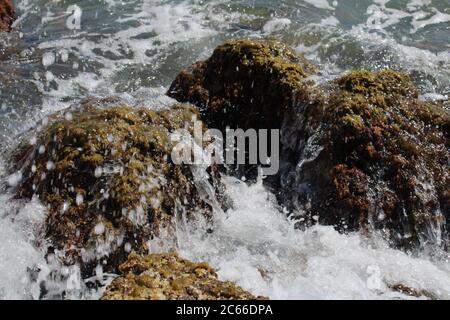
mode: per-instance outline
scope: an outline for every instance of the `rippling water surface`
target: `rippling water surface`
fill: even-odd
[[[422,92],[422,99],[447,99],[450,92],[450,0],[282,0],[273,1],[255,0],[227,1],[85,0],[81,1],[17,0],[19,18],[15,24],[16,33],[0,36],[0,80],[5,80],[0,92],[0,143],[3,149],[13,141],[17,135],[43,120],[48,114],[66,107],[89,95],[99,96],[118,95],[132,105],[152,106],[172,103],[171,99],[164,96],[166,89],[180,70],[195,61],[209,56],[216,45],[228,38],[274,38],[285,42],[318,64],[321,69],[317,81],[324,81],[350,69],[361,68],[375,70],[389,67],[407,72]],[[230,178],[226,188],[236,204],[236,209],[226,215],[216,213],[216,232],[205,237],[199,226],[195,228],[179,224],[179,243],[168,244],[156,239],[153,247],[155,251],[175,246],[183,256],[196,260],[206,260],[219,270],[220,278],[232,280],[255,293],[267,295],[273,298],[407,298],[388,289],[389,285],[403,284],[429,293],[432,297],[450,299],[450,269],[448,257],[432,257],[425,253],[413,256],[388,248],[379,238],[367,239],[358,234],[340,235],[331,228],[318,226],[306,231],[295,230],[276,207],[273,198],[260,183],[250,187]],[[37,298],[39,289],[30,283],[26,270],[36,264],[45,268],[39,228],[46,211],[37,201],[25,204],[9,200],[9,195],[0,195],[0,298]],[[79,28],[73,29],[76,16],[81,18]],[[78,289],[77,278],[75,273],[71,284]],[[94,299],[99,293],[83,296]]]

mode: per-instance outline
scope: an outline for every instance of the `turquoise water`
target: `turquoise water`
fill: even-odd
[[[364,68],[372,70],[391,68],[406,71],[421,90],[423,99],[438,99],[448,101],[450,93],[450,0],[342,0],[268,1],[258,0],[226,1],[87,0],[79,1],[17,0],[18,16],[14,34],[0,35],[0,136],[1,149],[13,142],[19,134],[43,120],[47,115],[67,107],[88,95],[101,96],[117,95],[132,105],[155,106],[173,102],[163,94],[179,71],[195,61],[208,57],[217,44],[229,38],[269,38],[281,40],[319,65],[320,71],[315,80],[321,83],[351,69]],[[238,206],[227,218],[217,217],[217,232],[208,241],[187,226],[180,226],[180,242],[175,246],[182,254],[192,259],[209,261],[218,269],[222,278],[233,280],[254,292],[280,298],[406,298],[388,291],[386,285],[372,289],[366,285],[374,266],[378,268],[382,278],[389,283],[399,282],[429,291],[439,298],[450,298],[450,269],[447,262],[437,262],[427,256],[414,258],[397,251],[386,248],[380,239],[368,245],[360,235],[340,235],[330,228],[317,227],[305,232],[294,230],[277,210],[270,195],[259,185],[250,187],[230,182],[229,191]],[[44,264],[42,249],[31,243],[30,236],[39,237],[35,230],[42,221],[45,209],[36,201],[24,206],[10,201],[6,195],[1,195],[0,280],[0,297],[36,297],[36,289],[24,280],[26,267],[35,264]],[[270,280],[262,279],[258,269],[273,271]],[[156,241],[162,251],[167,246]],[[20,218],[11,219],[11,212]],[[15,247],[22,248],[16,255]]]

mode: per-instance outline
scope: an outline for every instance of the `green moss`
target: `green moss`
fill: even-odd
[[[173,147],[170,137],[171,132],[185,127],[192,130],[192,116],[198,116],[193,106],[179,105],[157,111],[120,105],[103,108],[96,105],[105,105],[106,101],[86,100],[79,107],[64,111],[71,112],[73,120],[67,120],[62,113],[51,117],[48,125],[37,136],[37,144],[30,147],[27,139],[20,145],[13,161],[22,172],[24,177],[17,191],[19,198],[37,196],[50,207],[46,223],[46,234],[56,248],[63,252],[68,263],[81,262],[85,271],[95,265],[97,257],[102,257],[106,252],[95,252],[98,240],[109,239],[110,252],[106,253],[107,267],[113,269],[127,256],[124,247],[128,242],[134,250],[145,253],[147,249],[146,241],[159,232],[160,227],[167,226],[176,212],[176,202],[180,199],[186,199],[188,207],[207,215],[211,207],[201,199],[192,183],[192,175],[188,167],[175,165],[170,162],[170,153]],[[106,229],[104,233],[96,235],[93,229],[101,220]],[[85,251],[95,258],[83,259],[81,254]],[[39,152],[40,147],[45,149],[44,153]]]
[[[190,102],[199,107],[203,114],[203,118],[211,127],[225,129],[228,125],[232,128],[280,128],[284,111],[306,99],[310,92],[311,83],[306,78],[316,72],[316,67],[301,55],[296,54],[285,45],[275,41],[263,40],[232,40],[219,45],[208,60],[194,64],[190,70],[185,70],[174,80],[167,94],[181,102]]]
[[[357,115],[353,115],[347,114],[349,115],[345,115],[342,119],[344,125],[348,127],[352,128],[357,131],[361,130],[364,126],[364,122],[361,116]]]
[[[427,130],[424,126],[435,126],[442,129],[448,121],[450,115],[443,107],[417,101],[417,91],[406,75],[392,70],[386,70],[375,73],[363,70],[355,71],[336,80],[337,87],[330,95],[325,107],[325,119],[331,131],[331,135],[338,143],[343,138],[355,144],[352,148],[356,148],[358,143],[373,143],[369,141],[381,133],[387,139],[383,140],[383,145],[378,147],[386,148],[393,153],[400,153],[408,157],[416,157],[426,152],[427,147],[422,145],[431,133],[424,134]],[[430,141],[442,141],[442,132],[434,132],[430,137]],[[420,136],[418,144],[405,136],[409,135]],[[355,135],[360,133],[365,130],[365,135]],[[424,130],[417,130],[422,126]],[[352,130],[350,133],[345,130]],[[345,124],[344,128],[340,124]],[[372,144],[377,146],[377,142]]]
[[[398,94],[407,97],[417,97],[417,91],[407,75],[393,70],[384,70],[377,73],[373,73],[365,70],[360,70],[349,73],[349,74],[338,79],[337,83],[341,89],[345,90],[354,94],[361,94],[374,96],[378,96],[381,98],[391,94]]]
[[[404,154],[411,157],[417,157],[421,155],[421,153],[420,146],[415,143],[410,139],[404,137],[400,137],[393,142],[398,146],[399,150],[399,151],[403,151]]]
[[[172,253],[154,254],[146,256],[140,256],[132,252],[126,262],[119,267],[122,275],[117,278],[107,287],[102,299],[105,300],[159,300],[163,299],[172,300],[244,300],[266,299],[267,298],[254,296],[229,281],[224,282],[219,280],[215,271],[206,263],[195,263],[181,258],[176,254]]]
[[[294,54],[286,45],[276,41],[240,40],[232,40],[224,43],[216,48],[210,60],[211,64],[218,60],[226,62],[226,60],[231,58],[236,65],[249,66],[255,66],[255,68],[273,69],[272,72],[280,75],[280,81],[287,82],[293,84],[310,75],[315,71],[315,67],[301,55]]]

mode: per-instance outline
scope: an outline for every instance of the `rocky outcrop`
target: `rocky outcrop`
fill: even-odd
[[[317,222],[334,226],[343,232],[359,229],[380,229],[394,245],[407,248],[428,242],[438,243],[449,240],[444,221],[450,219],[449,203],[450,197],[448,165],[450,161],[449,144],[449,111],[441,104],[418,101],[417,90],[406,75],[388,70],[379,72],[355,71],[328,83],[316,85],[307,78],[315,69],[303,57],[298,57],[282,44],[264,41],[230,41],[218,47],[207,61],[195,63],[190,69],[181,72],[167,93],[179,101],[195,103],[202,114],[204,121],[215,127],[222,129],[226,127],[281,129],[281,169],[277,175],[268,179],[280,202],[298,222],[298,227],[308,226]]]
[[[309,82],[305,80],[316,68],[302,56],[294,54],[286,45],[272,41],[238,40],[226,42],[215,49],[211,57],[207,60],[196,63],[188,69],[182,71],[173,82],[167,94],[178,100],[192,103],[198,106],[207,124],[211,127],[224,130],[228,125],[231,129],[239,128],[280,128],[284,112],[296,105],[298,101],[305,100],[310,93]]]
[[[14,5],[12,1],[13,0],[0,0],[0,31],[9,31],[11,30],[11,26],[15,19],[15,12]]]
[[[169,135],[176,129],[185,128],[189,129],[196,111],[190,106],[178,105],[156,111],[144,108],[131,108],[112,99],[88,99],[79,105],[49,118],[37,132],[32,131],[10,158],[14,165],[13,172],[16,196],[22,198],[38,197],[49,207],[46,222],[46,235],[53,247],[49,250],[59,256],[68,265],[81,263],[83,277],[90,275],[97,264],[101,264],[105,271],[114,272],[120,263],[124,261],[131,250],[141,253],[147,253],[147,241],[159,233],[160,228],[170,228],[172,219],[178,215],[185,215],[188,219],[194,213],[208,217],[212,208],[207,195],[202,193],[195,183],[190,168],[185,165],[174,165],[170,157],[173,145]]]
[[[120,266],[121,275],[117,278],[107,287],[102,299],[105,300],[247,300],[266,299],[263,297],[257,297],[244,290],[231,282],[218,280],[216,272],[206,263],[195,263],[181,258],[176,254],[171,253],[155,254],[143,257],[132,252],[126,262]]]

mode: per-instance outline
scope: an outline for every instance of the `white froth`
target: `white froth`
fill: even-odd
[[[35,243],[40,237],[41,228],[45,213],[45,208],[35,200],[25,205],[19,202],[12,200],[6,195],[0,195],[0,201],[2,204],[0,210],[0,299],[13,299],[38,298],[40,289],[29,281],[27,269],[32,268],[37,265],[44,265],[43,252],[37,248]]]
[[[286,18],[274,18],[266,23],[263,28],[263,31],[267,33],[270,33],[282,30],[289,26],[291,24],[291,20]]]
[[[327,0],[304,0],[302,1],[312,5],[317,8],[322,9],[330,10],[334,10],[336,9],[332,6],[331,6],[329,1]]]
[[[368,240],[359,234],[341,235],[331,227],[317,226],[305,231],[295,230],[292,223],[277,209],[272,195],[265,190],[261,182],[250,187],[234,178],[228,178],[227,189],[234,201],[235,209],[225,214],[216,212],[213,232],[207,235],[200,225],[178,225],[178,251],[185,257],[198,261],[208,261],[217,269],[221,278],[233,281],[254,293],[266,295],[274,299],[372,299],[409,298],[405,295],[388,290],[388,285],[402,284],[418,290],[424,290],[439,298],[450,299],[450,267],[421,258],[414,258],[400,251],[391,249],[379,238]],[[161,245],[161,241],[154,241],[156,245]],[[163,245],[159,250],[168,250]]]

